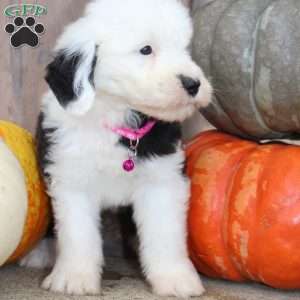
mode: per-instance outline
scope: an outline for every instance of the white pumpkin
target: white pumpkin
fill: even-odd
[[[13,123],[0,120],[0,266],[4,264],[15,262],[28,253],[43,236],[47,228],[50,218],[50,211],[49,202],[45,191],[45,187],[39,171],[36,155],[34,139],[29,132]]]
[[[0,139],[0,266],[5,263],[18,246],[22,237],[27,214],[28,203],[27,196],[27,190],[24,172],[19,162],[14,155],[1,138]]]

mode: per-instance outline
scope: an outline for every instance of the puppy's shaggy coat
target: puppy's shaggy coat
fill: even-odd
[[[45,289],[73,294],[99,294],[103,260],[100,229],[100,209],[132,204],[140,240],[140,259],[146,277],[155,292],[161,295],[191,296],[200,295],[203,291],[200,279],[188,257],[186,242],[186,214],[189,195],[189,182],[182,172],[185,158],[180,139],[180,122],[190,116],[196,109],[209,103],[211,96],[211,87],[198,66],[192,61],[188,49],[192,33],[192,25],[188,11],[179,0],[98,0],[89,4],[83,17],[66,28],[56,47],[56,56],[49,66],[46,78],[50,89],[43,99],[38,135],[40,159],[52,201],[55,216],[57,236],[57,250],[55,264],[51,273],[42,284]],[[135,171],[128,173],[123,171],[122,163],[128,156],[129,141],[113,132],[107,127],[124,126],[139,129],[150,117],[157,120],[156,126],[140,141]],[[50,241],[45,240],[22,261],[23,265],[40,267],[54,263],[53,251]]]

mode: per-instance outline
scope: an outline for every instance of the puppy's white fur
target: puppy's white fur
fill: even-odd
[[[53,179],[48,184],[48,191],[53,200],[57,234],[57,258],[53,270],[43,283],[43,287],[55,291],[73,294],[99,294],[103,260],[100,230],[100,210],[109,207],[132,204],[141,244],[140,248],[141,262],[147,279],[157,294],[188,297],[201,294],[204,290],[198,275],[188,257],[186,242],[186,214],[189,195],[189,181],[180,173],[185,154],[179,144],[174,154],[139,161],[134,173],[124,173],[121,164],[127,157],[127,149],[118,145],[119,136],[109,130],[103,125],[122,126],[130,116],[129,111],[134,109],[163,121],[182,121],[192,114],[199,106],[208,104],[211,97],[211,87],[200,69],[191,59],[188,48],[192,33],[192,24],[187,10],[178,0],[98,0],[89,4],[83,18],[66,28],[55,49],[62,50],[69,56],[79,51],[83,56],[75,77],[74,86],[79,98],[64,109],[50,90],[44,98],[42,108],[45,118],[43,124],[44,128],[57,128],[52,137],[54,143],[48,157],[53,163],[48,165],[46,171]],[[195,98],[188,95],[178,77],[179,73],[200,80],[201,87]],[[42,245],[22,261],[24,265],[36,267],[39,260],[42,267],[50,263],[51,259],[38,259]],[[95,51],[98,58],[96,66],[93,87],[88,78]],[[141,55],[140,49],[148,45],[153,48],[153,54],[147,56]],[[49,249],[45,253],[49,256]]]

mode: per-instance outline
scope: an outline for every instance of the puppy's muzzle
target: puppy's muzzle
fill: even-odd
[[[201,85],[200,81],[198,79],[196,80],[192,78],[184,76],[185,75],[179,75],[179,78],[181,82],[183,87],[187,92],[190,96],[194,97],[198,94],[199,90],[199,89]]]

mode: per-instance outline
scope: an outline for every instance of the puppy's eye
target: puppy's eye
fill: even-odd
[[[148,45],[146,46],[140,50],[140,53],[144,55],[148,55],[152,54],[153,51],[151,46]]]

